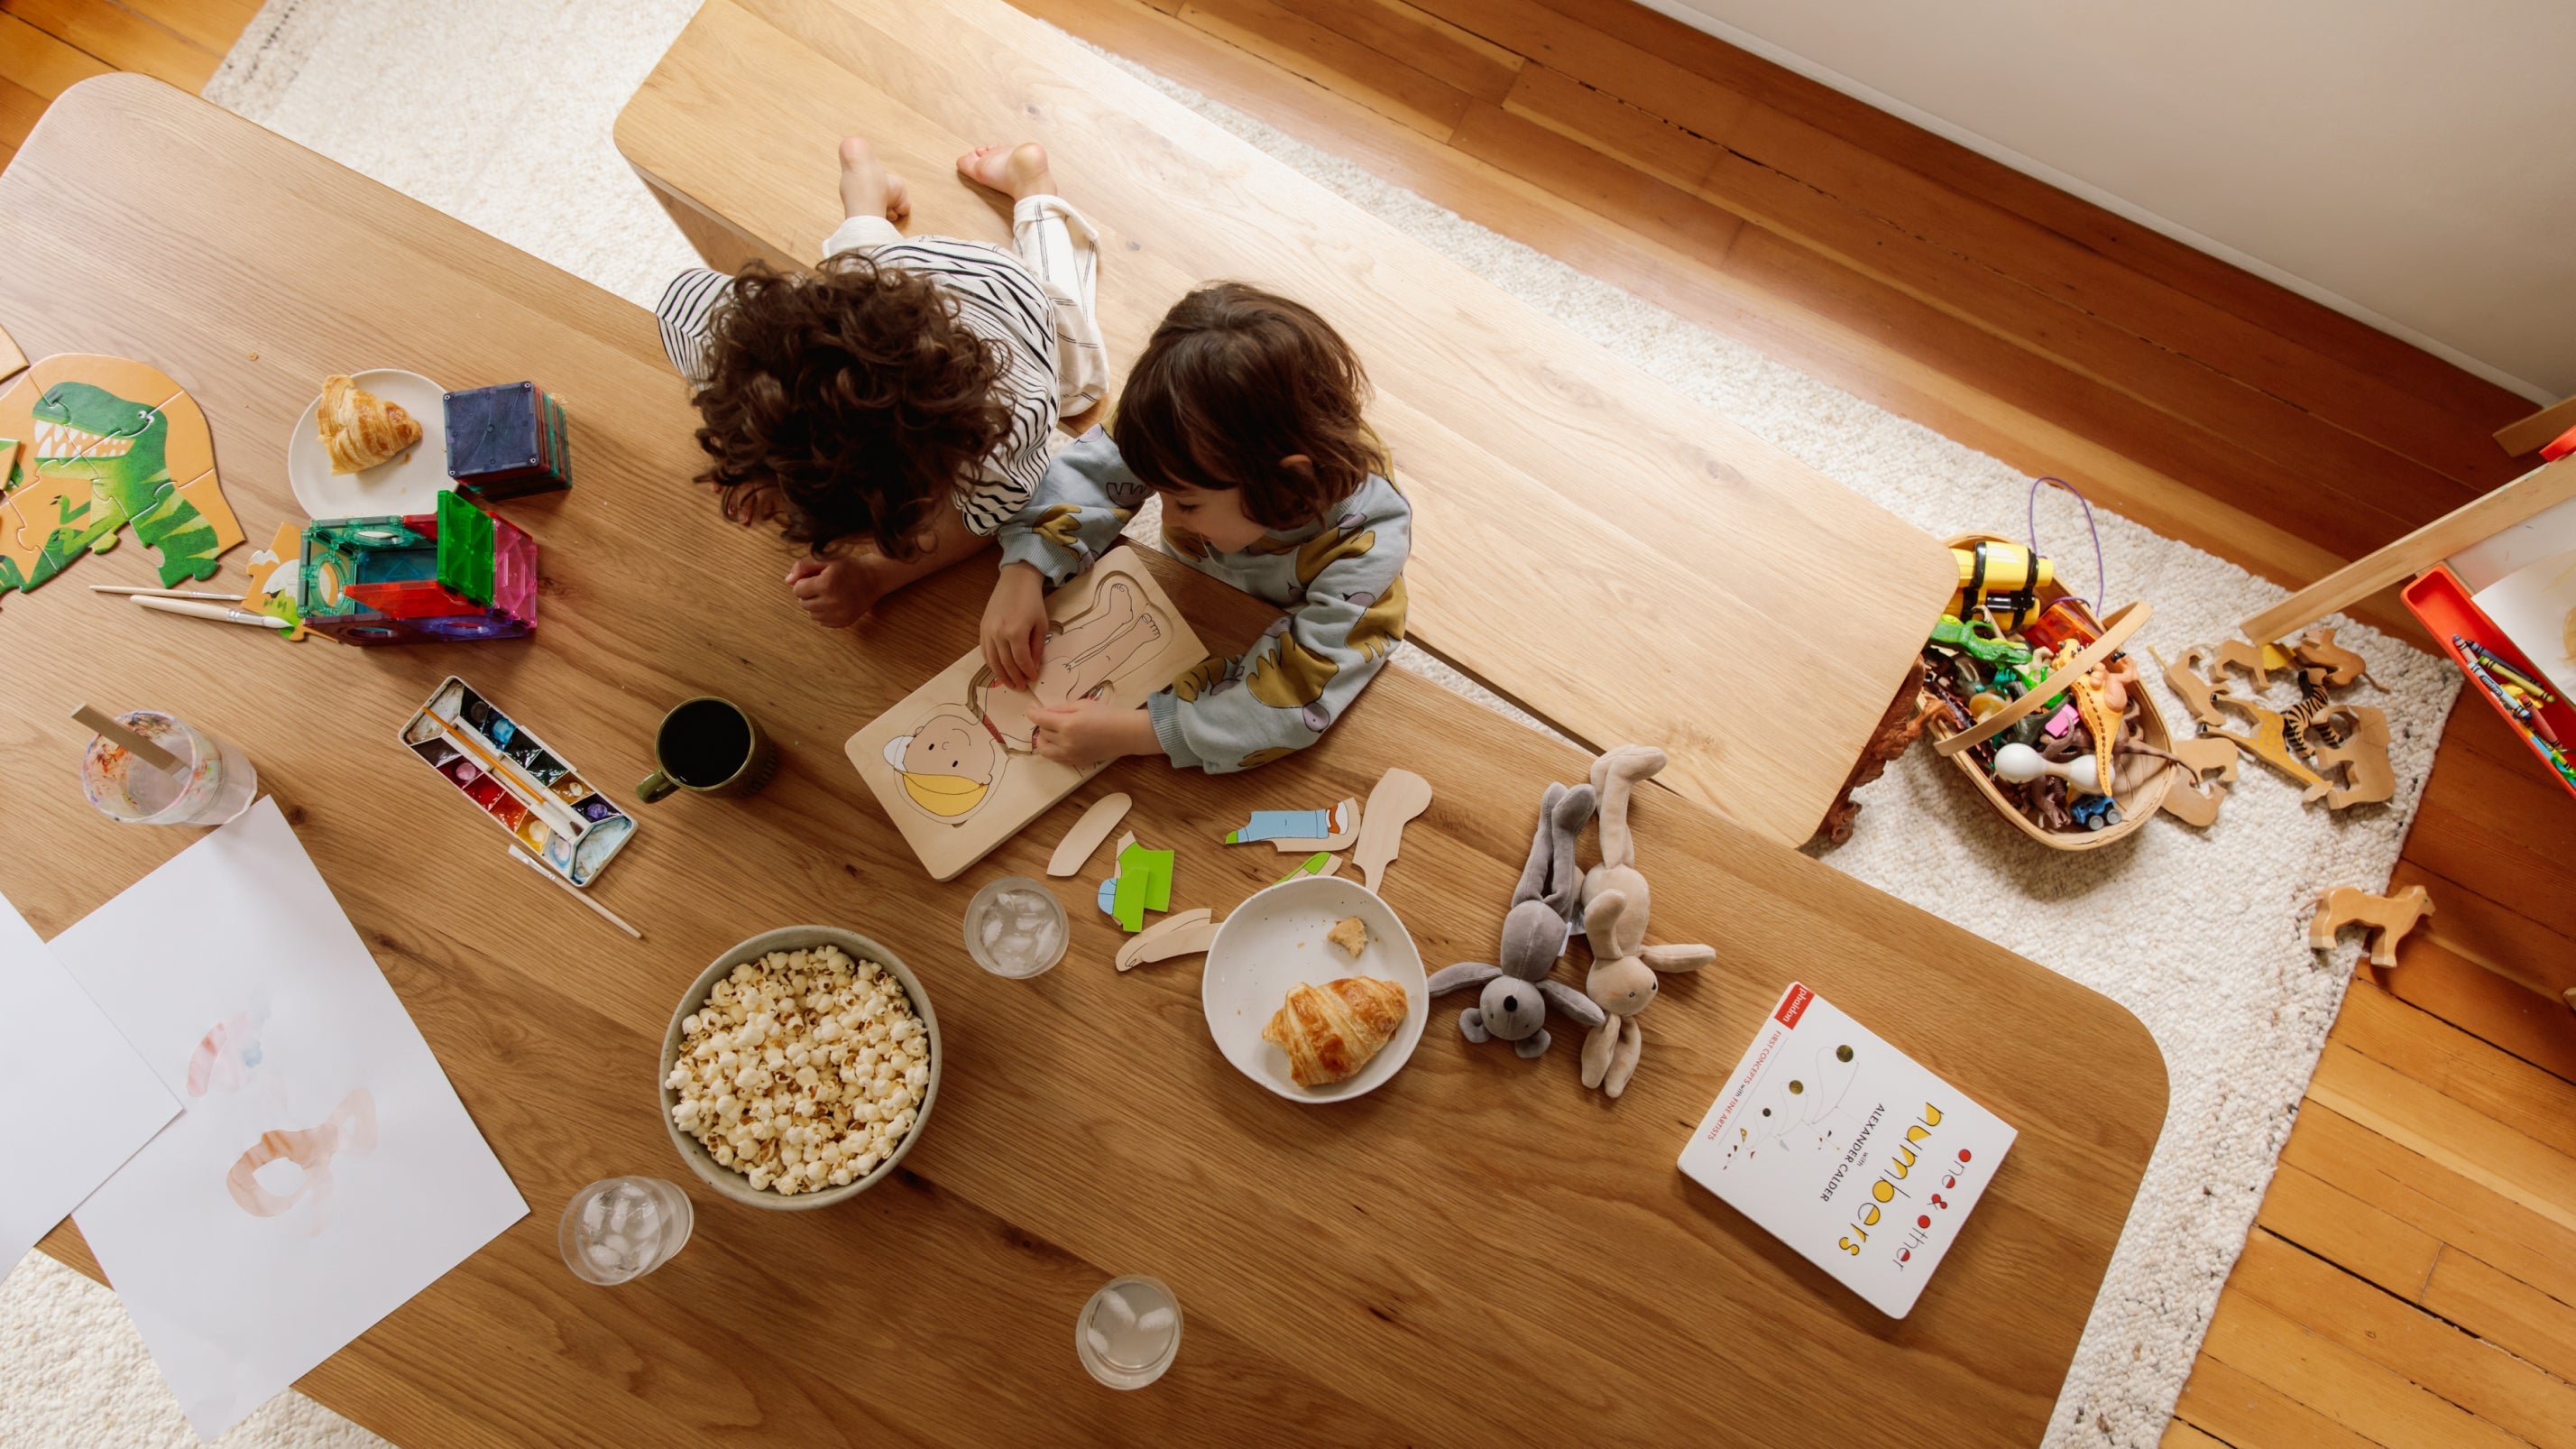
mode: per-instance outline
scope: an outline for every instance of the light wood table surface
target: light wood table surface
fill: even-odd
[[[953,176],[953,160],[971,144],[1035,138],[1048,146],[1061,193],[1099,226],[1103,247],[1099,311],[1119,380],[1168,306],[1193,284],[1218,277],[1255,281],[1314,305],[1352,341],[1380,391],[1373,411],[1419,514],[1408,585],[1413,638],[1590,745],[1655,740],[1673,753],[1667,781],[1759,831],[1793,845],[1814,833],[1956,584],[1955,567],[1938,542],[998,0],[710,0],[619,117],[617,143],[645,179],[691,227],[719,265],[755,253],[782,265],[811,262],[840,218],[835,153],[842,134],[867,134],[912,185],[915,230],[1007,241],[1003,205]]]
[[[724,523],[691,475],[690,415],[646,313],[158,82],[118,75],[71,89],[0,178],[0,320],[35,354],[91,348],[155,362],[204,405],[230,500],[254,538],[293,513],[282,470],[287,433],[327,371],[395,365],[458,387],[535,378],[569,402],[575,489],[504,508],[541,540],[545,592],[532,641],[363,651],[143,612],[81,586],[145,580],[150,555],[132,542],[4,608],[0,889],[50,938],[201,834],[110,825],[79,799],[72,703],[165,707],[243,744],[534,1212],[308,1377],[306,1391],[400,1443],[1495,1443],[1879,1443],[1899,1424],[1937,1423],[1944,1443],[2037,1440],[2166,1111],[2162,1062],[2139,1022],[2113,1003],[1657,787],[1640,792],[1635,819],[1664,938],[1715,942],[1720,964],[1667,987],[1634,1085],[1615,1104],[1582,1090],[1570,1041],[1536,1064],[1459,1039],[1447,999],[1407,1068],[1369,1097],[1327,1110],[1276,1099],[1225,1064],[1200,1019],[1196,957],[1116,974],[1117,931],[1085,902],[1099,871],[1054,886],[1077,922],[1069,958],[1030,983],[989,978],[967,962],[959,922],[970,893],[1000,873],[1039,875],[1054,840],[1099,793],[1133,793],[1129,829],[1180,854],[1174,906],[1227,909],[1286,868],[1275,852],[1214,844],[1250,808],[1356,795],[1399,762],[1437,787],[1383,888],[1434,966],[1490,954],[1545,781],[1581,778],[1585,757],[1392,668],[1316,749],[1251,774],[1217,778],[1124,761],[959,881],[933,886],[838,751],[841,738],[972,645],[984,573],[963,567],[900,596],[864,630],[813,629],[776,585],[786,547]],[[689,1178],[656,1119],[656,1052],[672,1003],[705,963],[758,930],[816,920],[883,940],[927,980],[948,1052],[937,1113],[897,1181],[819,1214],[729,1206]],[[1786,981],[1801,978],[2014,1123],[2020,1141],[1911,1318],[1891,1323],[1675,1171],[1674,1156]],[[393,740],[401,721],[447,672],[459,672],[624,799],[663,708],[707,691],[744,700],[783,742],[783,771],[759,798],[636,806],[643,830],[594,892],[648,935],[632,943],[506,857],[499,834]],[[578,1184],[633,1171],[686,1181],[700,1212],[689,1248],[648,1280],[610,1291],[579,1284],[556,1259],[555,1215]],[[1102,1280],[1132,1270],[1161,1276],[1182,1302],[1187,1335],[1170,1375],[1137,1394],[1096,1388],[1073,1355],[1073,1316]],[[1212,648],[1254,638],[1270,611],[1158,557],[1157,574]],[[68,1224],[45,1247],[92,1268]]]

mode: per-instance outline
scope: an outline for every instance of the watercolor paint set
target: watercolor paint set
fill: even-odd
[[[456,676],[448,676],[402,730],[399,740],[525,847],[528,854],[575,886],[588,886],[635,832],[636,821],[595,789],[557,753]]]

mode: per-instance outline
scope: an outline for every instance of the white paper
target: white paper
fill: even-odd
[[[1894,1319],[1907,1315],[2016,1138],[2017,1131],[1802,985],[1791,984],[1680,1156],[1680,1169]]]
[[[2571,613],[2576,613],[2576,548],[2527,564],[2473,595],[2474,602],[2546,678],[2536,681],[2556,692],[2576,691],[2576,638],[2571,638]]]
[[[0,1053],[0,1100],[11,1104],[13,1169],[0,1176],[0,1276],[181,1111],[181,1105],[7,900],[0,898],[0,1001],[6,1001],[13,1039]]]
[[[469,1117],[416,1027],[276,807],[265,798],[238,820],[210,834],[57,938],[53,950],[187,1110],[84,1203],[74,1217],[197,1432],[210,1441],[525,1215],[525,1204]]]

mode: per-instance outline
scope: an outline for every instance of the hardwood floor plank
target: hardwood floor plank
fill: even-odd
[[[2420,884],[2430,893],[2437,909],[2408,939],[2419,937],[2541,995],[2554,998],[2568,986],[2576,986],[2576,939],[2536,920],[2519,909],[2433,869],[2411,855],[2405,855],[2392,873],[2391,889]]]
[[[1505,97],[1524,62],[1523,58],[1400,0],[1278,0],[1281,5],[1374,52],[1407,65],[1479,99],[1497,103]]]
[[[1189,0],[1180,11],[1181,20],[1315,83],[1326,85],[1373,111],[1439,140],[1450,136],[1469,101],[1465,92],[1267,0]]]
[[[22,142],[48,104],[48,100],[4,74],[0,74],[0,143],[14,148]]]
[[[1546,8],[1842,138],[1961,194],[1997,205],[2187,296],[2203,298],[2310,351],[2356,366],[2413,396],[2435,401],[2470,425],[2490,430],[2531,411],[2528,401],[2387,334],[1915,125],[1629,0],[1539,0]]]
[[[2464,1253],[2446,1253],[2427,1284],[2422,1306],[2486,1340],[2564,1379],[2576,1379],[2576,1308]]]
[[[116,68],[0,9],[0,76],[48,102],[73,83],[109,72]]]
[[[2576,1015],[2560,996],[2540,992],[2447,950],[2437,940],[2409,940],[2395,970],[2369,970],[2378,988],[2401,1001],[2565,1081],[2576,1082]]]
[[[2428,1158],[2313,1099],[2305,1105],[2284,1150],[2282,1162],[2306,1172],[2382,1212],[2563,1301],[2576,1302],[2576,1231]]]
[[[109,0],[0,0],[0,10],[94,57],[113,68],[147,74],[193,94],[201,89],[221,61],[220,54],[187,40],[175,32]]]
[[[2309,1089],[2309,1098],[2564,1227],[2576,1229],[2576,1161],[2430,1086],[2330,1039]]]
[[[2519,1449],[2527,1442],[2410,1380],[2407,1376],[2313,1330],[2254,1294],[2236,1286],[2233,1276],[2212,1318],[2203,1353],[2370,1442],[2391,1446],[2474,1446],[2478,1449]]]
[[[2220,1441],[2177,1418],[2169,1422],[2166,1433],[2160,1438],[2159,1449],[2230,1449]]]
[[[2576,1159],[2576,1085],[2510,1055],[2375,988],[2358,984],[2348,993],[2331,1040],[2397,1070],[2491,1120]]]
[[[221,57],[227,53],[260,9],[259,0],[113,0],[125,8],[176,33],[180,37]]]
[[[2296,1166],[2284,1165],[2277,1171],[2262,1202],[2256,1223],[2278,1236],[2408,1301],[2419,1301],[2444,1249],[2441,1241]]]
[[[2365,1438],[2259,1379],[2205,1353],[2199,1357],[2175,1407],[2176,1423],[2188,1423],[2231,1449],[2366,1449],[2382,1441]]]
[[[2258,1299],[2311,1332],[2409,1380],[2496,1427],[2544,1449],[2576,1447],[2576,1386],[2257,1228],[2230,1278],[2230,1290]]]

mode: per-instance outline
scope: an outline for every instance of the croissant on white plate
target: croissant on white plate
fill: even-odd
[[[1300,983],[1289,990],[1285,1003],[1263,1029],[1262,1037],[1280,1046],[1290,1058],[1292,1079],[1301,1087],[1314,1088],[1341,1082],[1358,1073],[1391,1039],[1409,1012],[1405,989],[1395,982],[1355,977],[1338,979],[1321,987]]]
[[[357,386],[352,376],[336,375],[326,378],[316,426],[334,474],[351,474],[386,463],[423,439],[422,425],[398,405],[383,400]]]

